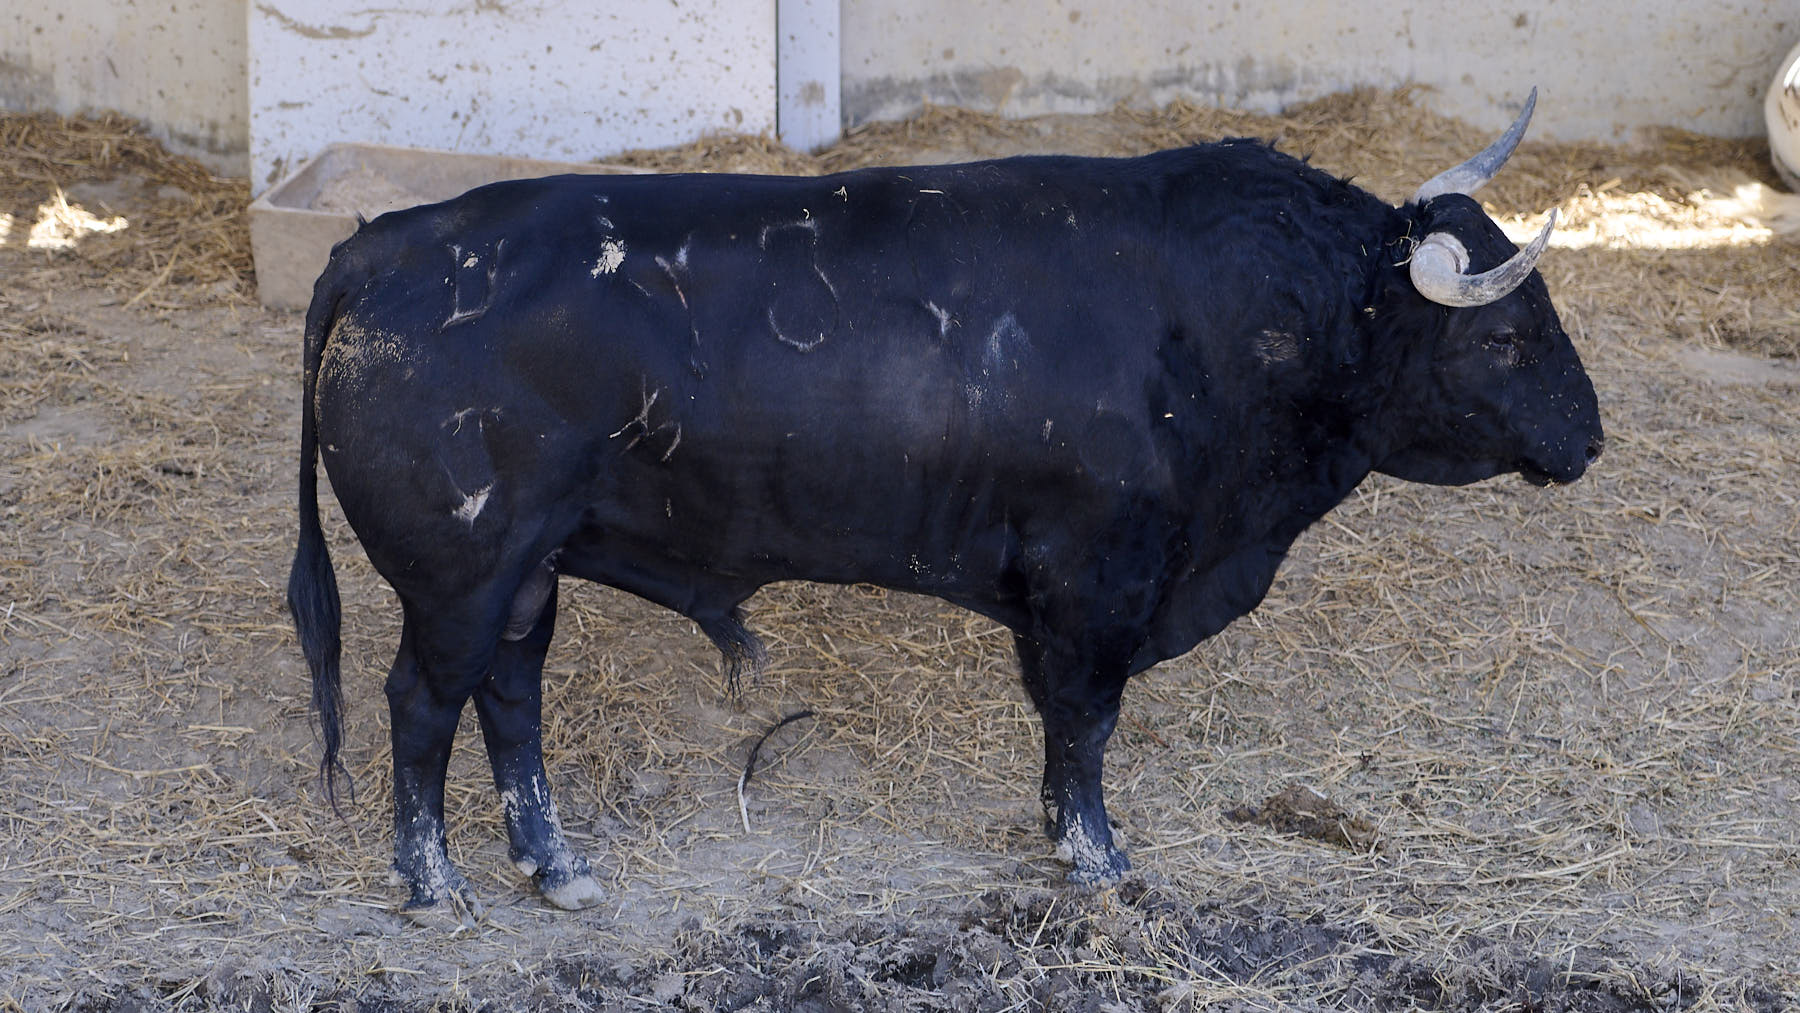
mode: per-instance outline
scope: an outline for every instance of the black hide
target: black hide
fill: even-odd
[[[1258,604],[1293,539],[1377,468],[1417,481],[1460,483],[1510,471],[1570,482],[1601,446],[1596,397],[1537,277],[1491,306],[1449,310],[1414,293],[1404,263],[1427,231],[1451,230],[1484,268],[1515,252],[1475,203],[1455,194],[1399,210],[1255,141],[1232,141],[1130,159],[1024,158],[964,165],[866,170],[819,178],[716,176],[563,177],[485,186],[451,202],[381,216],[335,250],[308,313],[299,550],[291,589],[334,764],[337,738],[336,596],[316,520],[315,447],[358,539],[402,601],[406,630],[388,684],[395,749],[397,866],[417,905],[468,895],[443,853],[443,768],[458,711],[473,698],[481,716],[516,860],[556,904],[590,904],[599,891],[557,825],[538,750],[539,668],[553,627],[555,576],[569,574],[624,589],[692,617],[723,649],[731,673],[762,660],[737,606],[774,580],[858,581],[935,595],[989,616],[1015,632],[1025,684],[1044,721],[1046,815],[1077,880],[1109,880],[1129,866],[1112,842],[1101,794],[1101,757],[1127,676],[1188,650]]]

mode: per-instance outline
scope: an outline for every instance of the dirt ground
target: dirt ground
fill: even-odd
[[[591,856],[610,902],[580,914],[547,909],[511,867],[472,717],[452,762],[450,851],[489,907],[473,931],[407,921],[385,876],[391,846],[383,676],[398,633],[396,607],[327,502],[345,614],[346,757],[358,790],[337,815],[319,797],[307,678],[281,600],[294,529],[300,319],[255,305],[241,217],[247,190],[162,155],[124,124],[0,119],[0,724],[0,1010],[1163,1010],[1796,1010],[1800,999],[1800,244],[1729,216],[1692,181],[1763,178],[1758,145],[1663,134],[1635,147],[1529,145],[1483,198],[1522,235],[1554,205],[1566,229],[1541,266],[1600,392],[1608,453],[1580,484],[1540,490],[1515,479],[1442,490],[1375,478],[1301,540],[1264,606],[1200,648],[1133,681],[1108,759],[1109,802],[1136,870],[1116,889],[1070,887],[1039,828],[1037,728],[1000,629],[946,604],[865,587],[775,586],[751,601],[751,622],[772,651],[767,677],[729,696],[710,644],[688,622],[614,591],[568,583],[546,680],[546,754],[566,825]],[[628,157],[645,165],[800,170],[1037,150],[1124,153],[1232,134],[1267,135],[1391,199],[1486,141],[1407,95],[1355,93],[1269,118],[1185,107],[1013,122],[946,110],[862,132],[817,158],[742,137]],[[764,744],[757,776],[738,788],[750,745],[783,715],[805,710]],[[33,249],[27,233],[41,222],[67,249]]]

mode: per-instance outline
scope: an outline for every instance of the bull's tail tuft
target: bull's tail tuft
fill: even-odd
[[[354,798],[354,784],[338,756],[341,743],[340,637],[341,615],[339,595],[332,563],[319,519],[317,473],[318,444],[315,395],[325,342],[336,312],[336,299],[322,279],[307,315],[304,336],[304,370],[298,501],[299,526],[298,542],[288,582],[287,601],[311,676],[313,709],[318,723],[324,751],[319,770],[322,790],[334,812],[338,811],[338,785],[340,776]]]
[[[744,625],[744,614],[741,608],[733,607],[728,613],[694,617],[697,623],[720,651],[723,659],[728,690],[734,698],[739,691],[742,676],[747,670],[754,679],[760,679],[767,662],[767,651],[761,640]]]

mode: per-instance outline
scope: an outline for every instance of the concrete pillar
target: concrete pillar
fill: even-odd
[[[777,0],[777,48],[778,134],[782,141],[795,149],[812,151],[835,142],[841,134],[840,74],[840,0]]]

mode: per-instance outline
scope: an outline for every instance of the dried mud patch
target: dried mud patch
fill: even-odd
[[[1749,1011],[1786,1010],[1782,996],[1754,987],[1729,996],[1707,995],[1679,973],[1642,975],[1624,983],[1594,955],[1579,955],[1559,965],[1515,945],[1470,940],[1442,954],[1395,953],[1368,927],[1279,914],[1247,904],[1193,908],[1167,893],[1132,880],[1116,891],[981,897],[944,925],[910,920],[875,920],[830,927],[804,922],[753,924],[726,936],[684,940],[676,956],[635,971],[574,961],[557,965],[554,978],[567,997],[599,1007],[636,999],[691,1010],[911,1010],[982,1011],[1047,1009],[1109,1013],[1123,1009],[1196,1008],[1250,1011],[1281,1008],[1580,1011],[1584,1013],[1660,1013],[1714,1002]]]
[[[1518,1010],[1536,1013],[1649,1013],[1701,1009],[1772,1013],[1793,1009],[1786,997],[1754,984],[1724,994],[1677,970],[1637,970],[1628,976],[1598,953],[1578,953],[1554,962],[1515,943],[1468,940],[1435,953],[1397,952],[1369,926],[1282,914],[1247,903],[1189,906],[1176,895],[1134,879],[1115,890],[990,893],[936,919],[753,920],[724,931],[702,931],[695,923],[675,934],[669,955],[644,963],[586,957],[549,960],[504,1000],[422,998],[407,983],[321,990],[288,961],[225,961],[201,979],[87,996],[67,1009],[89,1013],[129,1013],[165,1009],[424,1011],[572,1010],[654,1008],[701,1011],[935,1011],[978,1013],[1033,1009],[1096,1013],[1156,1009],[1244,1011],[1319,1009],[1468,1011]]]

